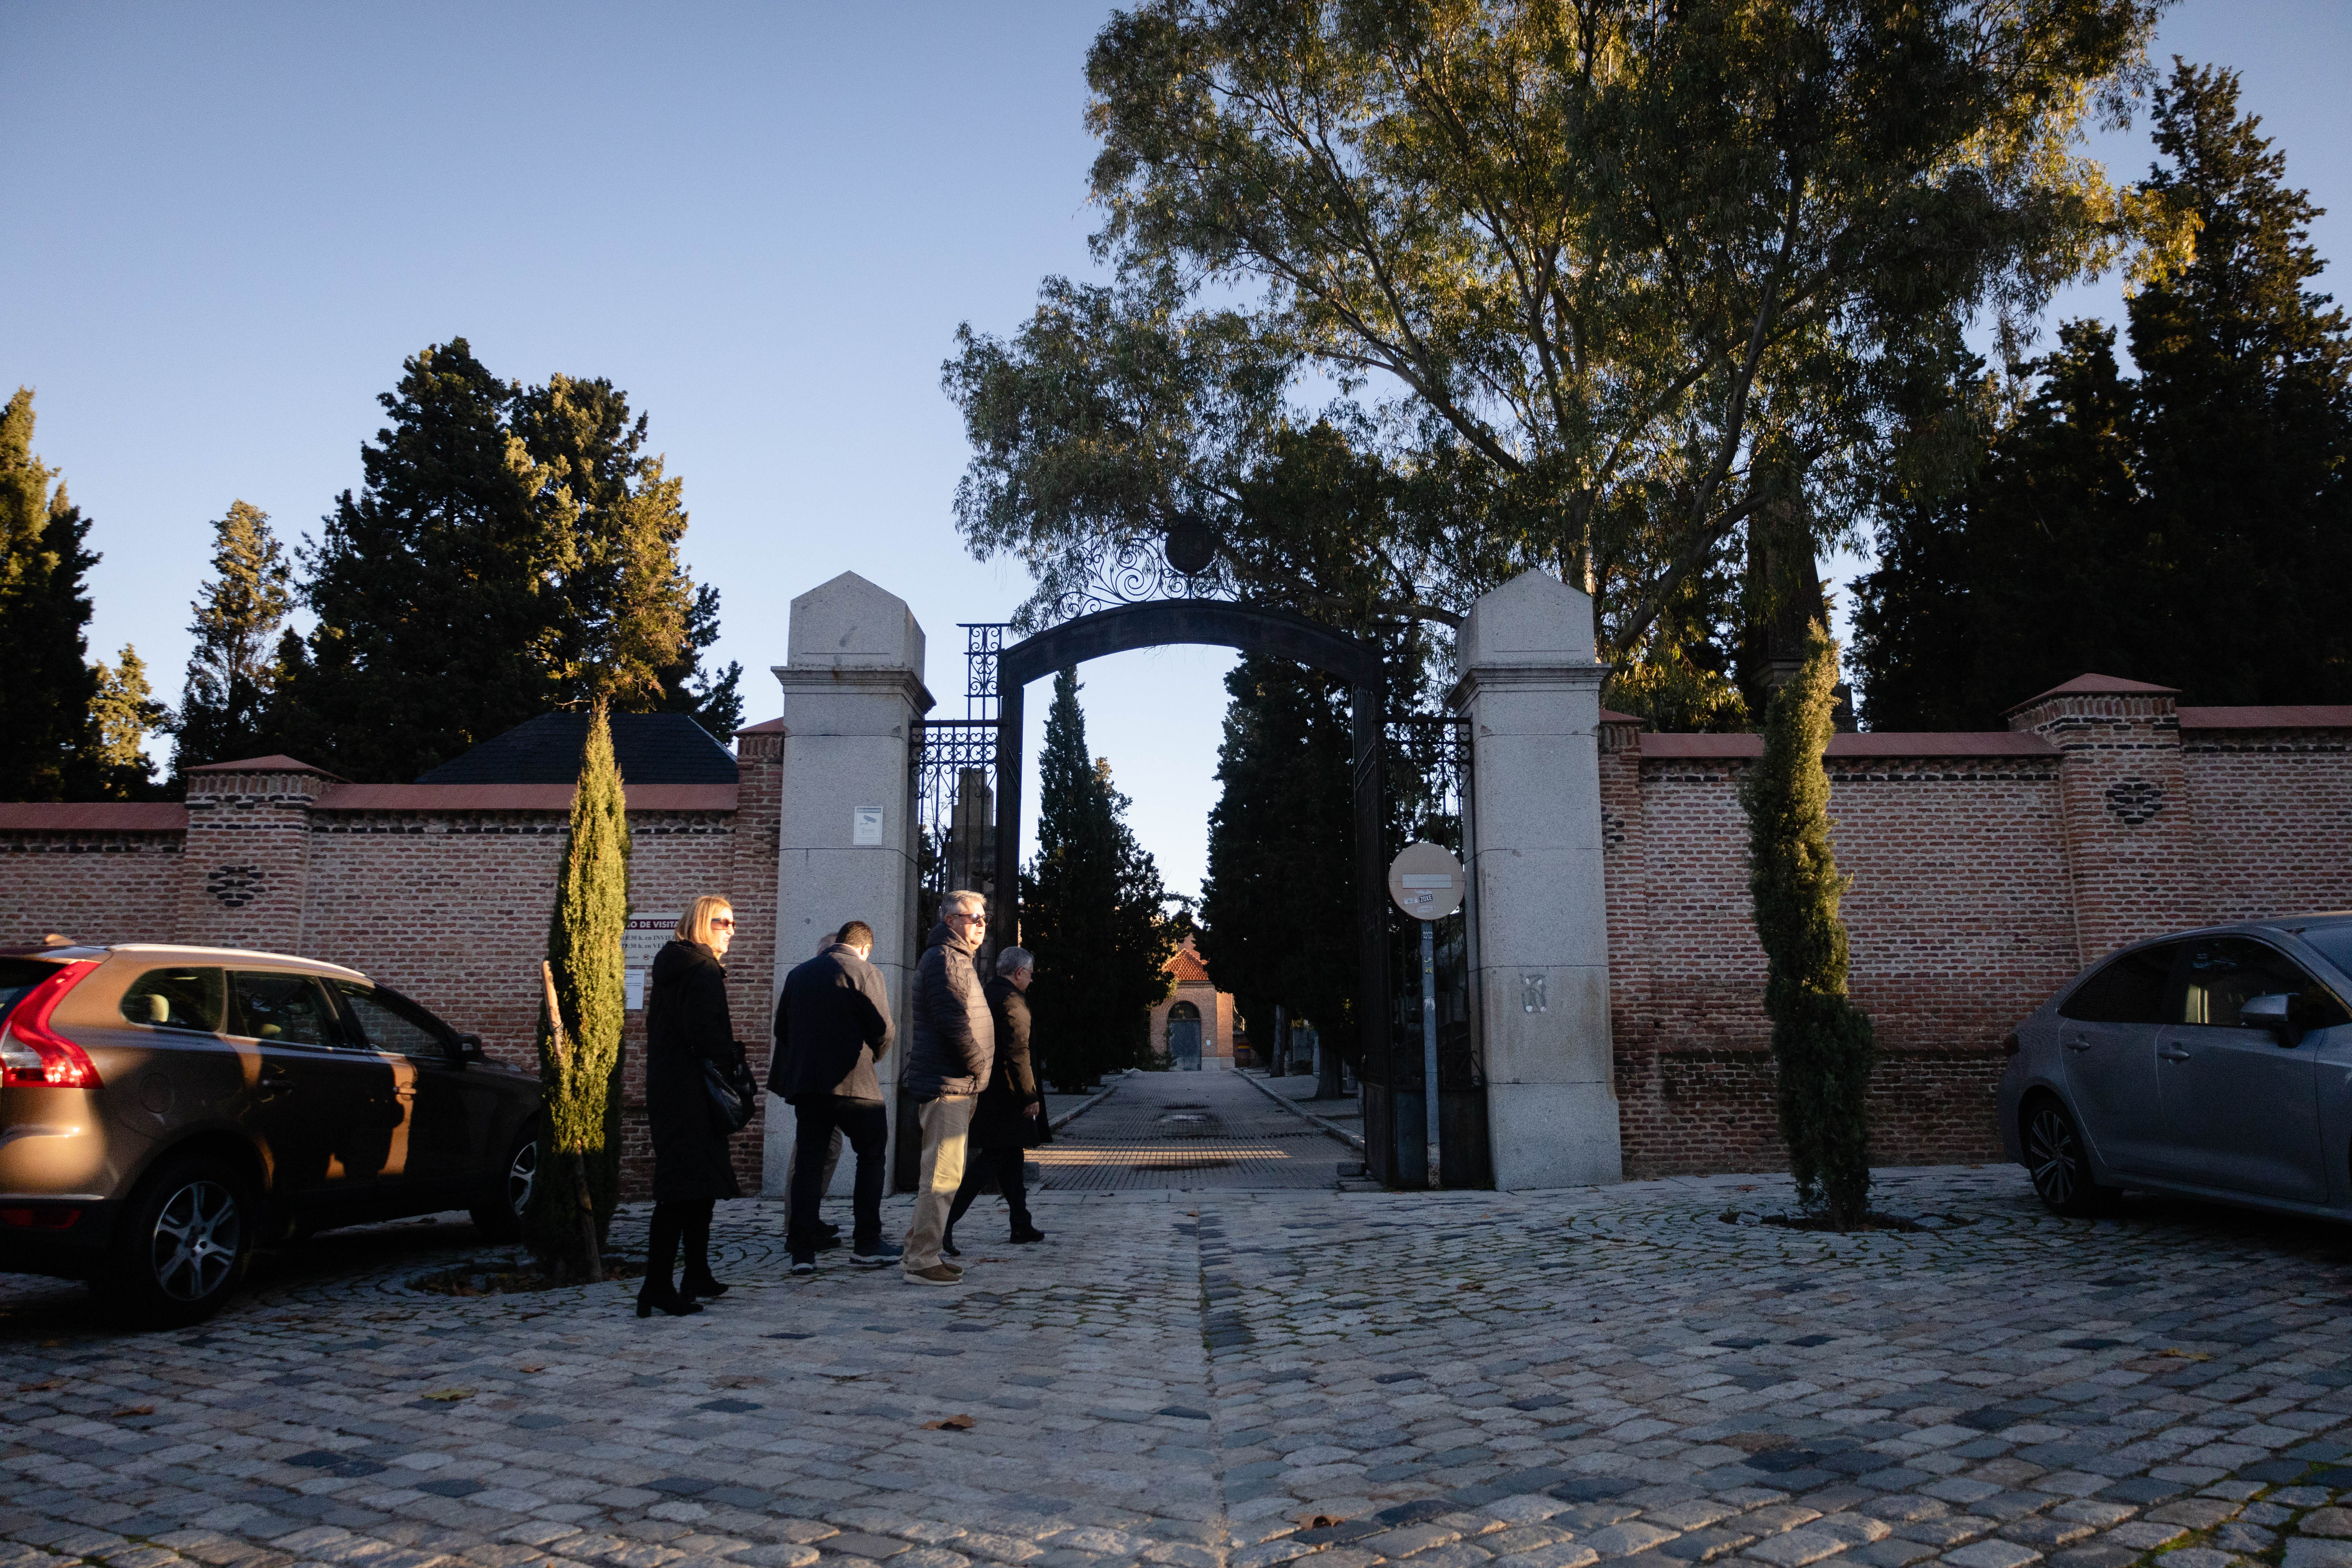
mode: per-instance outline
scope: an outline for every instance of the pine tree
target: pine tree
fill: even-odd
[[[1035,954],[1037,979],[1031,994],[1033,1037],[1042,1072],[1067,1089],[1148,1058],[1148,1011],[1167,995],[1173,983],[1164,968],[1175,944],[1161,908],[1167,898],[1155,861],[1138,843],[1123,819],[1128,799],[1111,787],[1108,760],[1089,760],[1075,670],[1058,673],[1040,757],[1038,850],[1024,880],[1022,941]]]
[[[194,617],[189,628],[196,639],[186,670],[182,705],[168,725],[176,737],[173,773],[182,778],[191,767],[258,755],[278,749],[270,743],[268,710],[276,690],[280,663],[279,633],[293,605],[292,569],[265,512],[238,499],[215,523],[211,574],[191,606]]]
[[[1756,927],[1768,961],[1765,1005],[1771,1020],[1780,1125],[1802,1205],[1841,1230],[1857,1226],[1867,1217],[1870,1178],[1866,1092],[1874,1053],[1871,1019],[1847,1000],[1848,947],[1839,905],[1851,879],[1837,873],[1828,816],[1829,783],[1822,762],[1832,728],[1839,647],[1816,622],[1803,666],[1769,701],[1762,757],[1739,783],[1750,831],[1750,883]]]
[[[99,689],[98,672],[85,662],[91,606],[85,576],[100,558],[85,544],[90,523],[68,500],[64,483],[30,450],[35,421],[32,392],[21,387],[0,413],[0,800],[79,799],[103,789],[105,781],[91,709]]]
[[[571,814],[570,835],[550,926],[546,996],[540,1027],[540,1058],[552,1161],[534,1190],[525,1232],[533,1251],[561,1277],[601,1278],[601,1247],[617,1202],[622,1039],[625,1005],[624,935],[628,910],[629,839],[623,780],[614,761],[606,709],[600,703],[594,708]]]
[[[568,698],[581,698],[596,679],[583,672],[620,663],[633,673],[606,693],[620,711],[686,711],[722,741],[740,726],[740,663],[713,677],[701,668],[700,656],[719,637],[717,589],[693,584],[677,556],[688,523],[681,480],[667,476],[662,458],[645,452],[648,418],[632,415],[625,395],[606,380],[557,375],[517,396],[513,418],[516,434],[546,477],[541,499],[559,540],[554,585],[565,607],[558,661]]]
[[[551,531],[537,500],[549,477],[509,430],[505,411],[515,389],[494,379],[460,337],[409,358],[397,390],[378,398],[393,420],[362,452],[365,488],[341,495],[315,550],[304,552],[306,599],[318,615],[304,669],[272,718],[296,753],[360,781],[406,780],[553,706],[562,696],[555,664],[562,637],[562,608],[548,580],[562,563],[562,541]]]
[[[2130,347],[2139,373],[2137,435],[2146,516],[2136,531],[2162,542],[2168,586],[2158,635],[2170,656],[2145,678],[2180,687],[2190,701],[2241,704],[2343,701],[2352,698],[2352,637],[2342,616],[2341,587],[2352,567],[2352,331],[2329,297],[2306,287],[2324,269],[2308,234],[2321,209],[2284,182],[2284,156],[2258,133],[2259,117],[2240,114],[2237,74],[2179,62],[2155,100],[2156,144],[2163,158],[2140,190],[2196,222],[2191,259],[2155,279],[2130,300]]]
[[[96,760],[100,773],[100,790],[107,798],[142,799],[154,793],[154,763],[143,751],[147,735],[163,728],[168,710],[153,700],[144,665],[132,646],[125,643],[113,667],[100,661],[93,667],[98,689],[90,709],[97,734]]]
[[[1894,508],[1882,529],[1880,568],[1860,585],[1855,635],[1869,722],[1877,729],[1998,729],[2006,708],[2087,670],[2173,685],[2193,703],[2284,704],[2352,700],[2352,645],[2334,590],[2352,571],[2352,330],[2327,297],[2305,287],[2324,267],[2307,238],[2317,207],[2284,184],[2284,160],[2239,110],[2235,75],[2178,63],[2155,108],[2159,163],[2137,190],[2144,202],[2168,209],[2192,240],[2148,260],[2147,279],[2126,306],[2136,379],[2118,367],[2113,330],[2090,321],[2066,323],[2053,353],[2018,368],[2023,391],[1968,485],[1944,500]]]

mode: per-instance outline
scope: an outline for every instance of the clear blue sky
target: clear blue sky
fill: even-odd
[[[1004,619],[1026,591],[1017,568],[972,562],[953,536],[949,502],[966,449],[937,375],[959,321],[1006,331],[1024,315],[1043,275],[1087,271],[1083,52],[1108,6],[1031,0],[1018,5],[100,5],[14,0],[0,5],[0,115],[16,237],[0,257],[0,387],[37,390],[37,447],[96,521],[94,654],[133,641],[175,700],[212,520],[242,497],[299,536],[360,479],[358,453],[406,353],[461,333],[501,376],[606,375],[628,391],[688,489],[690,566],[724,592],[724,658],[744,662],[750,718],[772,716],[790,597],[846,568],[906,596],[930,636],[929,681],[948,715],[961,711],[960,620]],[[2301,183],[2324,204],[2323,254],[2352,252],[2352,126],[2341,93],[2352,56],[2352,6],[2342,0],[2189,0],[2168,17],[2159,50],[2234,66]],[[1090,737],[1136,802],[1134,823],[1179,891],[1198,885],[1228,656],[1174,649],[1087,667]],[[2101,144],[2123,178],[2148,162],[2139,130]],[[2069,313],[2113,313],[2115,289],[2091,286],[2067,301]]]

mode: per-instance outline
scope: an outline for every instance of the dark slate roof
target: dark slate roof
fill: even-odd
[[[532,719],[418,776],[420,784],[569,784],[576,782],[590,721],[586,713],[550,712]],[[611,724],[615,758],[625,784],[733,784],[738,781],[735,758],[688,715],[676,713],[612,714]]]

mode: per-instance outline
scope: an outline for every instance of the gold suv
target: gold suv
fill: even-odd
[[[312,960],[241,950],[131,944],[0,950],[0,1269],[90,1280],[133,1321],[160,1327],[205,1318],[234,1291],[257,1242],[340,1225],[465,1207],[491,1239],[513,1238],[539,1163],[541,1089],[536,1076],[488,1063],[478,1040],[357,971]]]

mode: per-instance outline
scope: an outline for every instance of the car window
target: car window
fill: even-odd
[[[2306,928],[2295,932],[2340,970],[2352,974],[2352,925],[2331,925]]]
[[[2247,937],[2215,937],[2184,944],[2179,1023],[2242,1028],[2240,1013],[2244,1002],[2254,996],[2283,994],[2295,997],[2290,1016],[2297,1028],[2329,1028],[2352,1017],[2334,994],[2278,950]]]
[[[312,1046],[334,1046],[342,1043],[339,1023],[324,994],[308,975],[259,972],[234,972],[229,978],[234,1017],[229,1033],[271,1043]]]
[[[182,967],[150,970],[140,975],[125,994],[120,1010],[125,1021],[139,1025],[211,1033],[220,1028],[225,988],[223,970],[205,967]]]
[[[24,996],[41,983],[58,973],[60,966],[52,963],[29,959],[0,959],[0,1021],[4,1021]]]
[[[2061,1016],[2075,1021],[2156,1025],[2163,1023],[2165,999],[2179,943],[2165,943],[2124,953],[2103,967],[2068,996],[2059,1009]]]
[[[414,1057],[442,1058],[450,1054],[446,1035],[436,1020],[404,997],[345,981],[336,984],[371,1046],[383,1051]]]

